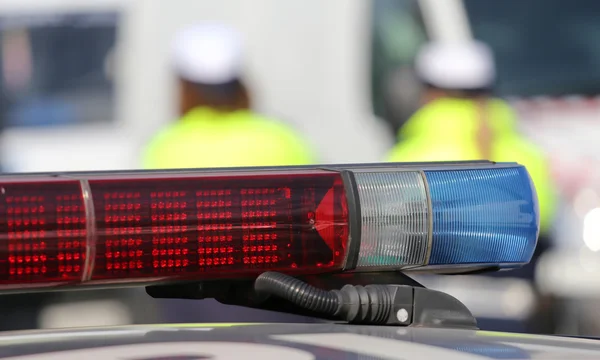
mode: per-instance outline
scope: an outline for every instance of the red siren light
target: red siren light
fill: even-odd
[[[0,218],[5,220],[0,223],[0,288],[57,286],[77,283],[154,282],[166,279],[200,279],[256,275],[267,270],[306,273],[315,273],[342,268],[348,236],[348,214],[344,187],[340,173],[331,171],[304,170],[254,173],[235,173],[227,176],[222,173],[145,174],[99,175],[83,180],[70,180],[47,178],[13,180],[1,183]]]

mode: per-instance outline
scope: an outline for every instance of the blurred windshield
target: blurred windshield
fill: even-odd
[[[375,0],[372,7],[371,58],[371,98],[375,114],[389,123],[395,134],[404,121],[416,110],[420,92],[420,85],[413,73],[413,60],[421,45],[425,43],[428,39],[420,8],[417,0]]]
[[[68,125],[101,121],[113,121],[113,87],[111,71],[111,56],[116,40],[116,14],[43,14],[45,15],[0,16],[0,67],[2,72],[1,81],[2,89],[0,115],[4,126],[23,126]]]
[[[537,0],[533,1],[511,0],[464,0],[474,36],[490,45],[495,51],[498,64],[498,91],[500,95],[507,96],[564,95],[574,94],[583,95],[594,95],[600,93],[600,43],[597,39],[600,35],[600,0],[580,0],[567,2],[559,0]]]

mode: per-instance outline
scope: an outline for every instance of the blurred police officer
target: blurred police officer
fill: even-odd
[[[251,97],[241,77],[243,61],[243,50],[239,34],[227,26],[217,23],[196,25],[184,29],[176,35],[173,46],[172,61],[179,80],[181,118],[156,135],[145,150],[143,164],[145,168],[187,168],[248,166],[300,165],[313,163],[315,159],[311,148],[292,128],[281,122],[259,115],[251,110]]]
[[[431,43],[424,46],[419,53],[416,60],[417,74],[425,86],[421,108],[411,117],[399,131],[399,142],[388,155],[388,161],[432,161],[484,159],[501,162],[517,162],[526,166],[534,182],[540,202],[542,233],[548,233],[555,211],[556,194],[547,162],[541,150],[522,136],[517,130],[516,117],[509,104],[500,99],[492,97],[492,91],[495,80],[495,65],[492,52],[486,45],[475,41],[463,42]]]
[[[524,268],[505,273],[501,272],[490,275],[496,277],[518,277],[533,281],[535,264],[538,257],[549,245],[548,238],[557,200],[549,168],[542,151],[517,132],[516,117],[509,104],[491,95],[496,78],[495,64],[492,52],[485,44],[476,41],[427,43],[417,55],[415,67],[418,76],[425,87],[421,107],[404,125],[399,132],[399,143],[389,152],[388,160],[397,162],[410,161],[441,161],[485,159],[500,162],[517,162],[526,166],[536,187],[540,208],[541,236],[532,262]],[[549,331],[538,327],[535,332]],[[537,325],[543,324],[538,320]]]

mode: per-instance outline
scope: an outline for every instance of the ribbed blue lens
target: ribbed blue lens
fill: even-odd
[[[513,263],[526,263],[530,261],[536,245],[539,225],[537,198],[528,174],[524,166],[490,169],[425,171],[431,197],[433,218],[432,243],[429,265]]]

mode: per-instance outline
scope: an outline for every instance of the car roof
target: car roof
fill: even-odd
[[[326,323],[312,324],[201,324],[145,325],[76,329],[5,332],[0,334],[0,359],[42,360],[64,360],[95,359],[144,360],[255,359],[268,360],[275,359],[298,360],[321,359],[428,359],[441,358],[445,360],[462,359],[561,359],[572,357],[579,359],[600,358],[600,341],[587,339],[441,328],[415,328],[380,326],[362,326]]]

